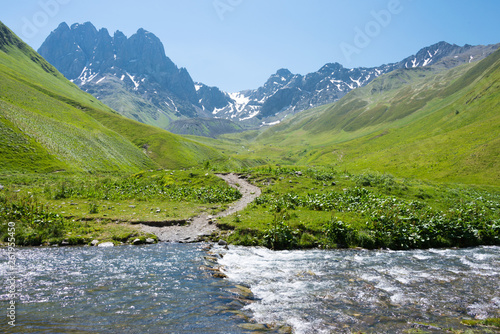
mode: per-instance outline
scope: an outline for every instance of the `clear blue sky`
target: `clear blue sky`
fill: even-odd
[[[365,0],[155,0],[120,0],[16,0],[3,2],[0,8],[0,20],[34,48],[38,48],[51,31],[64,21],[70,24],[90,21],[99,29],[105,27],[112,33],[119,29],[128,36],[143,28],[157,35],[164,44],[167,55],[180,67],[186,67],[194,80],[218,87],[229,92],[258,87],[280,68],[287,68],[294,73],[306,74],[317,70],[329,62],[338,62],[349,68],[361,66],[369,67],[397,61],[417,52],[421,48],[443,40],[458,45],[500,43],[500,0]]]

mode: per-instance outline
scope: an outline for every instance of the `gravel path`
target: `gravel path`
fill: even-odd
[[[230,186],[239,190],[242,195],[241,199],[235,202],[226,210],[215,215],[203,214],[193,218],[185,225],[179,225],[160,227],[150,226],[142,224],[140,226],[143,231],[154,234],[158,237],[160,241],[169,242],[196,242],[202,237],[212,234],[217,228],[213,220],[218,218],[227,216],[242,210],[250,203],[254,200],[261,194],[261,189],[249,183],[235,174],[230,174],[217,174],[217,176],[225,180]]]

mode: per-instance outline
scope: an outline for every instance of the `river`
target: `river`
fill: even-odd
[[[93,247],[68,247],[20,248],[16,250],[16,327],[9,326],[7,317],[0,318],[0,332],[25,333],[250,333],[250,323],[289,325],[295,333],[347,333],[359,331],[371,333],[399,333],[412,328],[441,333],[443,328],[464,328],[459,321],[463,319],[500,317],[500,247],[482,247],[466,249],[438,249],[409,251],[323,250],[272,251],[260,248],[230,246],[228,250],[216,245],[212,252],[223,255],[218,261],[228,278],[216,279],[204,269],[206,252],[201,244],[181,244],[161,243],[156,245],[103,248]],[[239,284],[250,287],[256,299],[249,303],[240,302],[234,292],[234,287]],[[0,251],[0,273],[2,278],[9,277],[6,249]],[[4,282],[0,298],[4,310],[10,305]]]

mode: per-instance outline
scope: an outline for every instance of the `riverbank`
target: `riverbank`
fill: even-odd
[[[238,214],[222,218],[218,222],[218,226],[229,233],[228,241],[236,245],[263,246],[274,249],[321,248],[345,248],[360,247],[368,249],[388,248],[393,249],[407,249],[461,247],[484,245],[500,245],[500,189],[495,187],[452,184],[442,184],[406,179],[399,179],[390,175],[374,173],[353,174],[329,168],[267,166],[248,170],[248,180],[262,189],[262,195],[253,203]]]
[[[100,243],[111,242],[116,245],[144,243],[148,239],[158,241],[158,237],[141,229],[143,223],[161,226],[185,223],[200,215],[214,215],[227,209],[230,204],[241,198],[241,193],[212,172],[200,169],[186,171],[162,170],[144,172],[132,175],[112,174],[101,175],[56,173],[27,175],[21,174],[0,176],[0,183],[3,188],[0,192],[0,242],[15,240],[16,246],[61,245],[84,245],[96,240]]]
[[[218,230],[217,223],[218,219],[232,215],[242,210],[249,204],[261,195],[261,189],[251,184],[244,179],[233,173],[228,174],[215,174],[222,179],[230,186],[237,190],[241,193],[241,198],[235,202],[230,204],[229,208],[214,214],[203,213],[200,215],[190,219],[183,223],[160,227],[155,223],[149,224],[141,224],[141,230],[147,233],[156,235],[160,241],[169,242],[195,242],[207,237],[214,233]]]
[[[216,241],[223,239],[232,245],[263,246],[274,249],[327,248],[347,248],[360,247],[368,249],[386,248],[399,249],[462,247],[500,244],[500,190],[496,187],[432,183],[421,181],[395,178],[390,175],[373,173],[353,174],[326,167],[296,167],[266,166],[229,173],[221,173],[200,169],[178,171],[158,170],[129,175],[89,175],[67,174],[0,176],[0,183],[4,187],[0,192],[0,240],[7,242],[9,237],[8,222],[16,223],[15,234],[17,245],[67,245],[90,244],[94,240],[119,244],[143,243],[148,239],[173,242]]]

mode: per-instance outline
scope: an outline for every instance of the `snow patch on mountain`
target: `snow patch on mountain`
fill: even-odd
[[[130,79],[133,83],[135,87],[134,90],[138,90],[140,82],[141,81],[135,81],[135,77],[131,75],[127,72],[126,73],[126,74]]]

